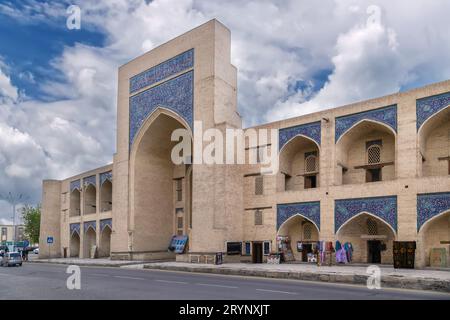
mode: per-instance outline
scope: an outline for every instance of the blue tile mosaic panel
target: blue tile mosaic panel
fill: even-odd
[[[104,229],[107,225],[112,231],[112,219],[110,218],[108,219],[104,219],[100,220],[100,230],[102,233]]]
[[[287,128],[283,128],[279,130],[279,151],[286,143],[293,138],[298,135],[303,135],[310,138],[316,142],[320,147],[321,143],[321,121],[310,123]]]
[[[416,123],[417,129],[418,131],[425,121],[431,117],[436,113],[450,105],[450,92],[442,94],[428,97],[416,100],[416,115],[417,119]]]
[[[87,187],[89,185],[93,185],[95,188],[96,184],[96,176],[94,175],[91,176],[83,178],[83,183],[84,187]]]
[[[84,232],[87,232],[89,228],[93,228],[94,232],[96,229],[96,221],[86,221],[88,222],[84,222],[83,228],[84,226]]]
[[[194,66],[194,51],[195,50],[191,49],[166,61],[143,72],[135,76],[130,79],[130,94],[131,94],[143,88],[151,85],[161,81],[167,78],[177,74]]]
[[[335,118],[335,142],[337,142],[342,135],[355,124],[364,119],[377,121],[385,124],[389,126],[397,132],[397,105],[390,106],[378,109],[366,111],[350,115],[343,116]]]
[[[70,231],[70,233],[72,236],[75,231],[79,236],[80,234],[80,223],[73,223],[69,225]]]
[[[151,113],[158,107],[164,107],[180,115],[188,124],[192,130],[193,124],[193,70],[182,75],[136,95],[130,98],[130,131],[129,135],[130,143],[130,149],[137,133],[144,122]]]
[[[381,219],[391,226],[397,232],[397,196],[385,196],[383,197],[362,198],[352,199],[335,200],[335,232],[337,232],[342,225],[355,216],[363,212],[369,213]]]
[[[71,181],[70,184],[70,192],[74,191],[76,189],[80,191],[81,191],[81,184],[80,180],[75,180],[77,181]]]
[[[286,204],[277,204],[277,231],[283,223],[291,217],[298,214],[308,219],[314,223],[320,231],[320,201],[314,202],[309,202]]]
[[[417,197],[417,230],[419,231],[422,226],[429,220],[434,217],[442,213],[450,210],[450,192],[446,193],[420,194]]]
[[[107,181],[113,182],[112,181],[112,171],[108,171],[108,172],[101,173],[100,176],[100,186],[101,186]]]

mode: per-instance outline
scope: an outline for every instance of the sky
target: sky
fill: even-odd
[[[238,69],[238,109],[246,127],[335,107],[450,79],[450,1],[444,0],[388,0],[321,0],[274,0],[270,1],[218,0],[82,0],[78,1],[0,0],[0,196],[23,194],[23,203],[36,204],[40,202],[42,179],[62,179],[111,162],[115,149],[117,68],[137,56],[215,17],[228,27],[232,34],[232,62]],[[66,22],[71,13],[66,11],[70,5],[77,5],[81,11],[81,29],[68,29]],[[11,222],[12,210],[9,201],[0,200],[0,224]]]

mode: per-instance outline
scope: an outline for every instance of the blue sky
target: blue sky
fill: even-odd
[[[51,63],[53,59],[61,55],[65,46],[72,46],[78,43],[82,43],[91,46],[101,47],[105,39],[105,35],[101,32],[96,32],[85,28],[68,32],[65,22],[66,21],[64,16],[54,18],[51,23],[43,23],[20,21],[13,17],[0,13],[0,55],[3,59],[10,67],[11,82],[21,90],[28,98],[45,100],[52,99],[48,94],[42,93],[36,83],[62,77],[58,70],[52,67]],[[0,3],[9,4],[13,2],[5,1],[0,1]]]
[[[32,204],[40,201],[42,179],[51,178],[61,179],[111,162],[115,146],[117,68],[129,60],[213,18],[217,18],[232,31],[232,62],[238,69],[238,107],[246,126],[287,118],[401,91],[450,78],[449,0],[390,1],[386,0],[323,0],[319,3],[309,0],[231,0],[227,1],[211,0],[100,0],[58,1],[32,0],[12,1],[0,0],[0,194],[11,191],[26,194]],[[68,4],[78,4],[81,10],[81,30],[69,30],[66,26]],[[9,219],[9,203],[0,200],[0,219]]]

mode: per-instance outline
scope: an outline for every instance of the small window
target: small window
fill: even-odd
[[[381,162],[381,150],[380,146],[376,145],[371,145],[367,150],[367,154],[368,164],[377,164]]]
[[[227,255],[240,255],[242,252],[242,242],[227,242]]]
[[[177,197],[177,201],[182,201],[182,179],[176,179],[176,189]]]
[[[306,223],[303,228],[303,233],[305,241],[306,240],[311,240],[312,238],[312,224],[310,223]]]
[[[304,187],[305,189],[316,188],[317,186],[317,176],[315,175],[311,175],[313,176],[305,176],[304,181],[305,182]]]
[[[245,242],[244,245],[244,255],[249,256],[251,255],[251,243],[249,242]]]
[[[7,228],[5,227],[2,228],[1,237],[1,241],[7,241]]]
[[[382,175],[381,168],[376,168],[378,169],[367,169],[366,172],[366,182],[374,182],[381,181],[382,179]]]
[[[177,219],[177,223],[178,229],[182,229],[183,227],[183,217],[178,217]]]
[[[289,190],[290,188],[292,177],[290,175],[286,174],[284,174],[284,179],[285,177],[284,183],[285,181],[284,185],[285,191]]]
[[[265,241],[263,245],[264,253],[264,255],[269,255],[270,253],[270,243],[269,241]]]
[[[257,176],[255,179],[255,195],[263,195],[263,176]]]
[[[314,155],[309,155],[305,160],[305,172],[307,173],[316,172],[317,170],[316,160],[316,156]]]
[[[367,230],[369,235],[378,235],[378,229],[377,222],[373,219],[372,218],[368,218],[366,222],[367,226]]]
[[[260,210],[256,210],[255,213],[254,220],[254,224],[257,225],[263,225],[263,212]]]
[[[264,162],[264,147],[257,146],[259,147],[256,148],[257,162],[257,163],[261,163]]]

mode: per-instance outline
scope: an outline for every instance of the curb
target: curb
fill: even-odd
[[[341,283],[361,285],[366,285],[369,275],[363,275],[341,274],[331,273],[298,272],[286,271],[269,271],[259,270],[237,269],[224,268],[202,267],[168,266],[163,266],[159,265],[155,266],[147,264],[143,269],[174,271],[231,275],[258,277],[300,280],[307,281],[337,283]],[[389,275],[381,277],[381,286],[387,288],[422,290],[450,293],[450,281],[426,278],[417,279]]]
[[[25,263],[33,263],[50,264],[69,265],[85,266],[94,267],[121,267],[125,266],[141,264],[146,263],[144,262],[129,263],[113,264],[99,264],[79,263],[73,263],[61,261],[42,261],[37,260],[33,261],[28,261]]]

